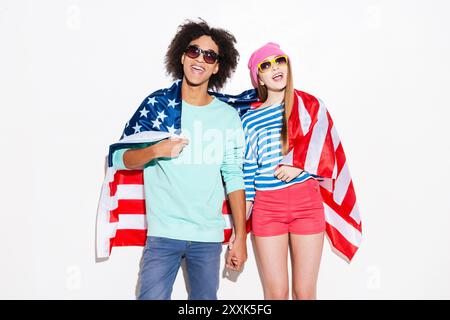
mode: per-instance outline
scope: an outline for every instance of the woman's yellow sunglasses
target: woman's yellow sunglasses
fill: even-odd
[[[276,63],[278,65],[284,65],[288,63],[288,57],[285,55],[281,55],[269,60],[265,60],[258,64],[258,70],[262,73],[263,73],[267,71],[272,68],[272,63]]]

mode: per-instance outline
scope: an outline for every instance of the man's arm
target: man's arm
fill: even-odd
[[[145,165],[152,160],[157,158],[164,157],[172,157],[170,158],[178,157],[183,148],[188,144],[188,139],[176,138],[174,139],[166,139],[153,145],[144,148],[136,149],[130,149],[126,151],[123,155],[123,163],[126,168],[132,170],[143,169]]]
[[[246,237],[247,239],[246,228],[246,214],[245,191],[245,187],[242,168],[243,164],[243,152],[245,141],[240,118],[236,112],[236,121],[235,132],[233,138],[227,141],[224,159],[221,169],[225,184],[232,213],[234,229],[234,238],[230,241],[228,253],[226,259],[226,263],[227,267],[236,270],[241,270],[247,258]]]

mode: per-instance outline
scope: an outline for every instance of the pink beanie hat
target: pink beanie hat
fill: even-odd
[[[268,57],[274,55],[285,55],[285,53],[281,50],[279,45],[275,43],[270,42],[265,45],[254,52],[251,56],[248,63],[248,68],[250,69],[250,73],[252,84],[256,89],[258,86],[258,76],[257,78],[258,70],[258,64]]]

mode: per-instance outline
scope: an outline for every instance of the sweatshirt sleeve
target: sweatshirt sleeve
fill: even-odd
[[[114,151],[112,158],[113,164],[113,168],[117,170],[129,170],[124,164],[123,160],[123,156],[126,151],[131,149],[129,148],[125,148],[123,149],[122,149]]]
[[[236,113],[233,121],[234,125],[233,133],[225,142],[224,158],[221,167],[221,172],[225,183],[226,193],[228,194],[237,190],[243,190],[245,189],[243,177],[243,159],[244,139],[244,135],[240,118],[236,111]]]

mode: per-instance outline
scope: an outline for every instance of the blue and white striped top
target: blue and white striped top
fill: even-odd
[[[280,189],[306,180],[313,177],[304,170],[298,177],[287,183],[278,179],[274,175],[275,169],[282,159],[281,143],[280,136],[282,125],[282,119],[284,111],[283,104],[249,110],[242,118],[242,123],[245,135],[245,155],[243,167],[244,171],[244,178],[246,197],[246,201],[253,201],[255,196],[255,190],[271,190]]]

